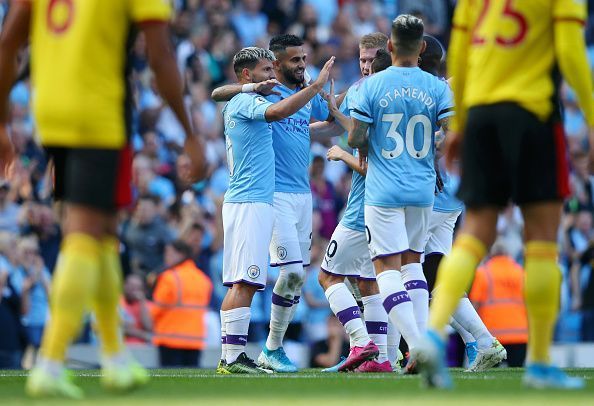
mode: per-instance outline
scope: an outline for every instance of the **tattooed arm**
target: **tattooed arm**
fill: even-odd
[[[367,147],[368,139],[367,135],[369,124],[358,120],[352,117],[352,124],[349,130],[348,139],[348,143],[351,148],[359,148],[359,149]]]
[[[352,117],[352,124],[349,130],[348,139],[348,143],[351,148],[358,148],[359,152],[359,163],[362,169],[366,170],[367,164],[366,162],[368,150],[368,132],[369,124],[358,120]]]

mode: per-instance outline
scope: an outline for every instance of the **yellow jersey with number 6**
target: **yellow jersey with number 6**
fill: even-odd
[[[31,75],[33,90],[33,110],[39,137],[43,145],[55,147],[119,149],[125,144],[129,130],[129,118],[131,98],[128,90],[126,74],[127,57],[134,24],[149,21],[166,21],[170,18],[171,8],[168,0],[28,0],[32,8],[31,27]]]
[[[555,20],[573,20],[584,25],[587,16],[585,0],[460,0],[454,16],[454,28],[468,33],[466,77],[463,95],[464,107],[502,102],[516,102],[539,117],[543,121],[547,120],[556,107],[554,97],[556,90],[554,75],[556,68],[553,27]]]

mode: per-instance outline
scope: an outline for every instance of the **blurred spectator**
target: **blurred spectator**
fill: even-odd
[[[61,240],[61,232],[59,224],[51,207],[45,205],[32,203],[24,206],[26,211],[30,213],[28,217],[28,221],[21,225],[22,228],[21,233],[24,235],[32,235],[36,236],[39,246],[40,254],[47,269],[52,273],[56,263],[59,251]]]
[[[19,231],[18,222],[20,207],[12,200],[11,193],[11,184],[6,180],[0,178],[0,231],[10,231],[15,233]]]
[[[591,211],[594,211],[594,176],[591,175],[589,169],[589,158],[588,153],[582,150],[579,150],[571,155],[571,163],[573,168],[573,172],[570,177],[570,182],[573,199],[567,200],[566,209],[573,211],[583,209]]]
[[[212,256],[223,247],[223,234],[221,210],[222,202],[222,198],[217,200],[216,204],[215,217],[214,223],[210,230],[209,241],[205,239],[205,229],[203,225],[197,222],[192,222],[182,228],[180,235],[180,239],[186,243],[191,248],[192,258],[198,268],[204,271],[207,275],[212,276],[210,268],[210,261]]]
[[[594,240],[590,240],[587,248],[580,257],[579,261],[575,261],[571,269],[570,275],[571,279],[572,301],[572,311],[581,311],[582,316],[580,337],[582,341],[594,342],[594,247]]]
[[[326,368],[337,364],[342,357],[347,357],[350,349],[348,338],[342,325],[334,315],[332,315],[327,318],[327,323],[328,339],[312,343],[310,347],[310,367],[315,368]]]
[[[523,289],[524,283],[524,270],[510,257],[504,242],[500,239],[492,246],[490,259],[478,268],[469,297],[477,309],[479,315],[492,335],[496,337],[507,350],[507,362],[510,367],[523,367],[526,354],[526,345],[528,337],[528,327]]]
[[[40,346],[43,332],[49,314],[50,274],[46,268],[40,255],[38,243],[35,237],[25,237],[18,241],[16,247],[16,266],[9,277],[13,287],[21,297],[23,308],[22,322],[27,339],[27,343],[31,347],[27,352],[27,365],[33,364]]]
[[[129,344],[151,343],[152,339],[152,322],[150,306],[152,305],[146,296],[144,281],[140,275],[136,274],[131,274],[126,277],[123,290],[123,296],[120,303],[123,314],[123,326],[125,342]]]
[[[132,270],[136,272],[147,273],[160,271],[163,267],[163,259],[165,244],[173,239],[173,234],[164,221],[159,213],[160,206],[158,197],[148,195],[144,195],[139,198],[132,218],[124,228],[122,238],[125,242],[130,252],[130,259]]]
[[[328,317],[332,315],[330,308],[323,289],[318,281],[318,275],[320,271],[320,265],[323,258],[324,250],[329,241],[318,239],[312,244],[311,257],[311,265],[307,270],[306,280],[303,287],[302,295],[304,303],[307,307],[307,316],[304,325],[306,336],[309,342],[313,343],[317,342],[324,341],[328,338],[327,323]]]
[[[16,369],[20,368],[23,349],[27,343],[27,339],[25,331],[21,323],[21,316],[27,312],[27,303],[23,303],[18,292],[14,287],[9,277],[16,266],[15,235],[8,232],[0,232],[0,327],[1,331],[0,338],[0,369]]]
[[[351,16],[351,23],[353,28],[353,32],[358,38],[366,34],[376,31],[375,18],[376,16],[374,7],[374,3],[370,0],[354,0],[354,9]]]
[[[174,183],[170,180],[157,174],[150,158],[144,155],[139,154],[134,158],[133,167],[133,181],[140,194],[149,194],[157,196],[167,207],[174,202],[176,197]]]
[[[425,26],[425,33],[438,37],[444,43],[444,37],[448,23],[447,18],[447,6],[445,0],[399,0],[398,2],[400,14],[412,14],[422,19]]]
[[[324,176],[325,158],[321,156],[315,156],[310,168],[310,182],[311,186],[314,210],[319,211],[322,220],[319,235],[329,240],[338,222],[338,213],[343,204],[339,199],[334,187]]]
[[[235,13],[232,18],[233,25],[238,34],[242,44],[242,46],[253,46],[261,39],[265,37],[267,31],[268,19],[266,15],[261,12],[262,4],[261,0],[241,0],[239,9]]]
[[[158,278],[153,295],[154,304],[153,309],[154,334],[153,342],[159,349],[160,365],[164,367],[196,367],[200,365],[201,350],[204,348],[206,335],[205,316],[213,289],[211,280],[196,266],[191,258],[191,249],[186,243],[177,240],[166,246],[165,255],[165,262],[167,269]]]
[[[575,226],[569,229],[569,256],[572,263],[578,261],[579,259],[587,248],[592,235],[592,212],[585,210],[581,210],[576,216]]]

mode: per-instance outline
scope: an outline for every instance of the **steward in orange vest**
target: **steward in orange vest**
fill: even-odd
[[[158,276],[153,295],[153,306],[152,310],[154,329],[153,344],[158,346],[161,366],[168,367],[199,367],[201,351],[205,346],[206,332],[205,317],[211,298],[213,287],[210,278],[199,269],[191,258],[191,247],[179,240],[165,246],[165,263],[168,269]]]
[[[475,306],[479,315],[492,335],[496,337],[506,349],[508,353],[508,366],[523,366],[528,336],[528,325],[523,293],[524,271],[512,258],[506,255],[496,255],[492,257],[477,270],[469,298]]]

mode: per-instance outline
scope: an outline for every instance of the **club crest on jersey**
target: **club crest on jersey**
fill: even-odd
[[[278,247],[277,248],[277,254],[279,258],[279,259],[283,260],[285,259],[287,255],[287,251],[285,247],[280,246]]]
[[[260,269],[258,266],[254,265],[253,265],[249,267],[247,271],[248,276],[252,279],[255,279],[259,277],[260,275]]]
[[[262,104],[266,103],[266,101],[263,97],[259,96],[260,97],[256,97],[255,102],[256,100],[256,104]]]

